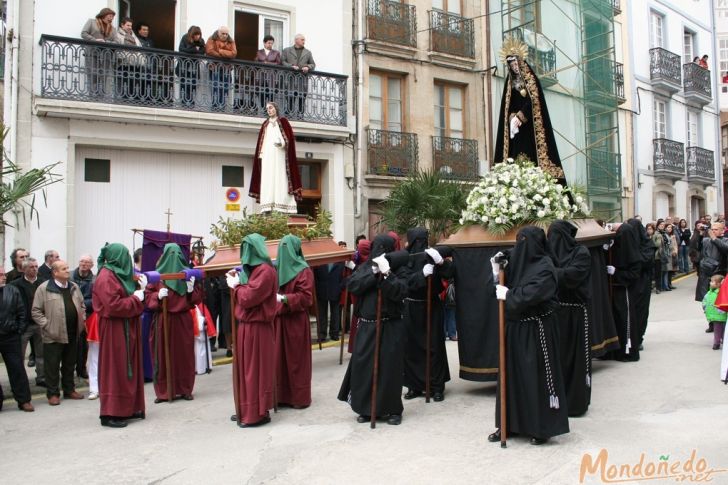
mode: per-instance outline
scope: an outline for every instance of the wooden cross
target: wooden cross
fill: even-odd
[[[165,213],[167,216],[167,232],[169,233],[171,228],[171,224],[170,223],[171,217],[173,214],[170,209],[169,207]]]

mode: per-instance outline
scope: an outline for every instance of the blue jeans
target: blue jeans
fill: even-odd
[[[684,273],[688,273],[690,263],[688,255],[688,249],[689,249],[688,245],[681,245],[678,249],[678,270]]]
[[[457,336],[455,313],[455,308],[445,307],[444,312],[444,328],[446,337],[451,338]]]

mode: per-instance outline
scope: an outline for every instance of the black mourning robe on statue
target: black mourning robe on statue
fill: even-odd
[[[621,348],[608,354],[612,359],[623,361],[639,361],[640,330],[637,316],[638,312],[636,305],[639,293],[639,284],[642,271],[642,258],[640,250],[639,234],[631,225],[624,223],[617,228],[615,242],[611,249],[612,255],[612,264],[615,268],[615,272],[612,278],[612,297],[613,314]]]
[[[640,220],[636,219],[631,219],[626,222],[639,234],[640,247],[641,265],[640,275],[635,285],[635,332],[638,333],[640,345],[643,342],[648,322],[649,314],[649,309],[652,291],[652,274],[656,247],[652,239],[648,236],[645,228]]]
[[[338,395],[338,399],[349,403],[356,414],[367,416],[371,416],[371,391],[374,360],[375,356],[377,293],[380,288],[382,293],[381,314],[382,318],[376,408],[376,415],[380,417],[388,415],[401,415],[403,410],[402,397],[402,389],[405,335],[404,324],[402,320],[403,302],[407,292],[406,280],[393,269],[386,279],[380,275],[375,275],[372,270],[373,259],[381,255],[394,250],[394,239],[386,235],[379,235],[374,239],[369,260],[356,268],[347,283],[348,291],[358,298],[353,312],[359,319],[354,350]]]
[[[427,351],[426,346],[427,338],[427,279],[423,273],[423,267],[431,261],[424,251],[428,246],[428,231],[424,228],[409,229],[407,235],[408,243],[407,250],[411,257],[405,268],[408,292],[404,305],[404,319],[407,336],[405,351],[404,385],[414,391],[425,391]],[[445,342],[443,319],[443,306],[439,296],[442,289],[442,278],[449,278],[451,262],[445,261],[440,265],[436,265],[432,274],[430,356],[431,363],[430,384],[431,393],[444,392],[445,384],[450,378]]]
[[[509,262],[505,270],[508,290],[505,302],[506,316],[506,386],[507,432],[543,439],[569,432],[567,403],[558,348],[556,341],[556,331],[558,303],[556,298],[558,285],[557,273],[549,253],[546,237],[542,229],[527,225],[518,232],[515,245],[509,256]],[[500,392],[498,392],[496,402],[496,426],[500,426]]]
[[[559,302],[557,334],[563,374],[570,416],[581,416],[588,410],[591,396],[591,356],[590,327],[591,317],[588,306],[591,300],[591,256],[587,248],[577,243],[576,238],[577,228],[567,221],[557,220],[549,226],[548,240],[555,264],[558,281],[558,298]]]

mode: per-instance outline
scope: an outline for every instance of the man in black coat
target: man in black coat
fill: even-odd
[[[91,255],[85,254],[79,260],[79,266],[71,273],[71,280],[78,285],[83,295],[87,319],[93,312],[92,295],[94,279],[95,279],[92,270],[94,263],[93,259]],[[80,378],[88,379],[88,374],[86,366],[88,354],[87,331],[83,330],[79,336],[77,354],[76,373]]]
[[[51,268],[54,262],[60,259],[58,252],[52,249],[46,251],[44,257],[44,264],[41,265],[38,270],[38,277],[41,281],[41,283],[50,279],[52,274]]]
[[[319,341],[324,342],[327,340],[327,329],[331,340],[338,340],[340,335],[340,299],[344,281],[343,276],[344,262],[337,263],[319,266],[314,268],[314,272],[318,310],[318,316],[321,320],[318,322],[318,335]]]
[[[21,336],[21,360],[25,358],[28,342],[31,346],[31,354],[29,358],[29,367],[35,367],[36,373],[36,386],[45,387],[45,378],[43,348],[41,329],[31,318],[31,313],[32,305],[36,290],[42,281],[38,276],[38,263],[36,259],[30,257],[23,261],[21,268],[22,270],[21,277],[13,281],[10,285],[16,287],[19,291],[24,308],[24,317],[26,321],[24,327],[25,330]]]

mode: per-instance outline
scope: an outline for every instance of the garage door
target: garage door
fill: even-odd
[[[237,188],[241,195],[237,204],[251,212],[254,203],[246,194],[252,165],[252,157],[199,154],[79,147],[76,155],[75,196],[75,245],[74,252],[76,256],[87,252],[95,256],[106,242],[122,242],[131,249],[133,245],[133,228],[143,229],[166,230],[168,208],[171,212],[171,231],[203,236],[207,246],[211,242],[210,227],[221,216],[238,215],[242,212],[231,212],[226,194],[230,187]],[[137,238],[137,246],[141,245],[141,238]],[[236,169],[242,167],[242,173]]]

